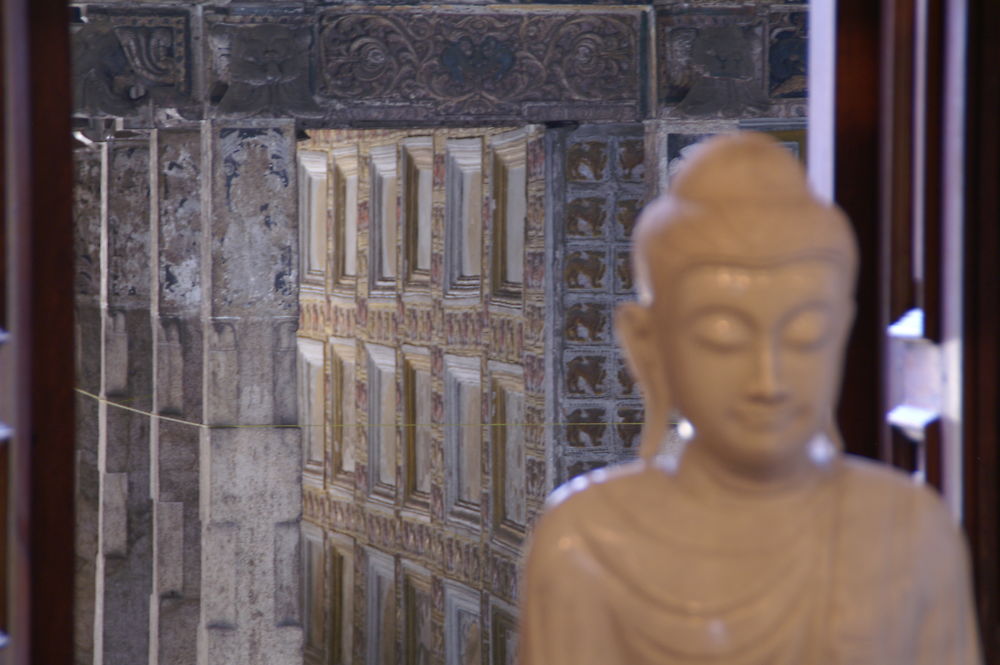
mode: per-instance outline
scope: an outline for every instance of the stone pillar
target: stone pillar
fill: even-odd
[[[156,130],[153,145],[154,212],[157,221],[155,236],[156,293],[153,326],[156,337],[154,413],[165,418],[154,418],[152,444],[155,474],[153,484],[156,568],[151,606],[151,662],[160,665],[190,665],[195,663],[201,588],[201,525],[199,511],[199,427],[177,421],[202,422],[202,379],[203,338],[201,317],[203,224],[202,219],[203,162],[201,129],[196,127]]]
[[[77,387],[94,395],[101,391],[101,225],[102,221],[101,192],[104,152],[97,144],[90,148],[81,146],[74,152],[75,174],[74,198],[75,240],[75,350]],[[75,662],[79,665],[93,664],[95,580],[98,551],[99,497],[100,486],[98,466],[99,418],[98,401],[79,393],[76,400],[76,531],[75,535],[76,569],[74,597],[77,608],[74,635]]]
[[[96,593],[95,662],[105,665],[133,665],[147,661],[149,649],[149,599],[152,588],[152,528],[150,492],[150,423],[147,415],[114,406],[114,402],[147,413],[152,407],[152,337],[150,321],[151,294],[149,176],[150,154],[148,136],[131,131],[128,138],[111,138],[105,146],[104,201],[104,257],[107,273],[102,281],[104,290],[103,373],[102,396],[113,404],[101,403],[99,455],[101,505]]]
[[[203,299],[204,331],[204,421],[212,428],[201,432],[202,607],[198,638],[198,665],[298,665],[302,659],[299,607],[299,519],[301,514],[300,435],[296,425],[295,334],[297,323],[298,245],[294,123],[288,121],[247,121],[236,124],[211,123],[208,128],[210,199],[206,201]]]

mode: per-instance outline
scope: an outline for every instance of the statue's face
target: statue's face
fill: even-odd
[[[756,475],[775,473],[805,455],[809,441],[823,426],[831,411],[839,381],[842,350],[853,313],[841,267],[832,261],[818,258],[800,258],[757,267],[705,264],[684,270],[654,315],[663,336],[667,376],[674,402],[695,428],[696,444],[728,468]]]

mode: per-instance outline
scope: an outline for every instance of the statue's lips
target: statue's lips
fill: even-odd
[[[753,431],[766,432],[780,430],[800,413],[801,409],[795,407],[791,405],[782,405],[771,407],[749,406],[738,407],[732,411],[734,419],[741,425]]]

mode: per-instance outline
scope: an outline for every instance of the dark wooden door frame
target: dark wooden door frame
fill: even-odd
[[[993,0],[968,0],[967,73],[966,83],[965,224],[963,353],[964,522],[969,536],[984,650],[988,665],[1000,664],[1000,488],[1000,307],[1000,75],[996,66],[1000,61],[1000,4]]]
[[[14,425],[11,441],[11,489],[6,506],[10,537],[10,559],[7,599],[11,643],[4,654],[6,664],[71,665],[73,648],[74,496],[74,413],[72,187],[68,10],[64,0],[3,0],[2,9],[4,164],[4,286],[7,293],[5,318],[11,338],[5,347],[0,402],[4,420]]]

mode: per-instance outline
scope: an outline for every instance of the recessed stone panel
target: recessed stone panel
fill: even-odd
[[[566,176],[568,181],[584,183],[599,182],[603,180],[608,172],[608,145],[606,141],[600,140],[584,140],[572,143],[568,148],[566,160]]]
[[[631,262],[631,251],[628,249],[620,249],[615,252],[614,287],[615,293],[621,295],[631,294],[634,290],[632,269]]]
[[[608,215],[607,200],[605,196],[584,196],[572,199],[566,204],[565,231],[567,238],[602,238],[606,232]]]
[[[567,308],[564,317],[564,338],[567,344],[573,345],[582,344],[604,344],[612,341],[611,330],[611,319],[609,306],[605,303],[594,301],[585,301],[571,303]]]
[[[608,267],[608,258],[606,250],[587,249],[567,252],[564,264],[564,275],[565,287],[571,291],[606,291],[611,281],[611,277]]]
[[[566,445],[575,448],[602,448],[610,446],[611,441],[610,422],[610,415],[606,406],[601,404],[578,406],[574,404],[564,407],[565,418],[564,433]]]
[[[612,378],[611,364],[607,355],[567,353],[565,359],[564,375],[565,379],[565,394],[569,397],[592,397],[605,396],[610,393]]]
[[[640,139],[619,139],[617,153],[616,168],[619,179],[628,182],[643,182],[645,171],[644,141]]]
[[[620,448],[628,450],[638,450],[644,416],[644,410],[641,403],[630,404],[624,403],[615,408],[615,435]]]
[[[635,198],[631,198],[619,196],[617,200],[614,214],[615,222],[615,237],[619,240],[628,240],[630,239],[639,213],[642,207],[642,203],[641,199]]]

